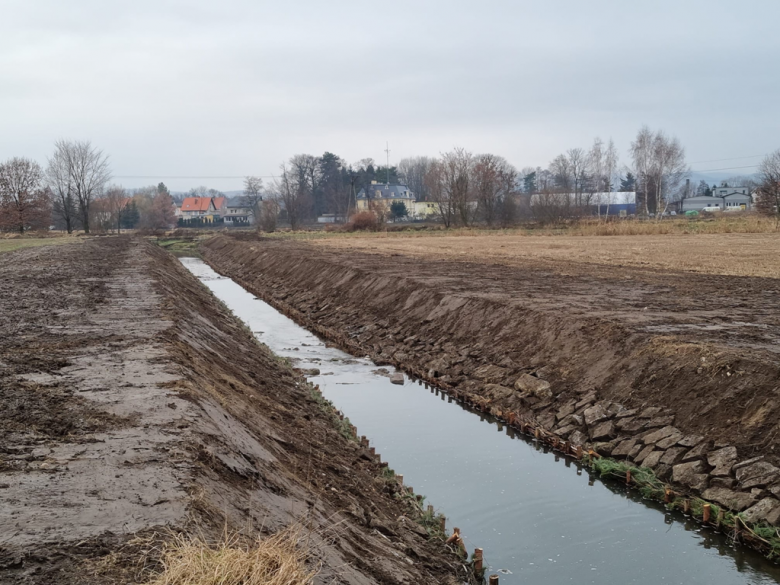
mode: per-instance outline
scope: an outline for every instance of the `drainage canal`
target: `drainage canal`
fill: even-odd
[[[653,583],[722,585],[780,583],[780,568],[749,549],[732,546],[727,537],[660,505],[642,500],[638,494],[617,483],[603,482],[590,476],[578,463],[551,452],[488,417],[468,411],[444,395],[404,377],[404,385],[394,385],[370,360],[357,358],[324,344],[321,340],[227,278],[219,275],[198,258],[181,258],[182,263],[211,289],[275,354],[296,360],[296,367],[321,371],[309,379],[344,413],[396,472],[404,475],[404,481],[447,516],[447,528],[460,527],[469,551],[482,546],[490,573],[499,573],[501,584],[644,584]]]

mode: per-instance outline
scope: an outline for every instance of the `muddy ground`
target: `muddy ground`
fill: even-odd
[[[651,465],[662,478],[677,481],[730,507],[744,509],[767,499],[762,508],[773,521],[780,521],[780,475],[776,450],[780,408],[780,279],[708,273],[573,259],[514,254],[511,263],[472,251],[469,256],[443,254],[437,238],[416,238],[412,245],[400,238],[310,242],[220,236],[203,244],[204,257],[213,266],[311,328],[356,353],[369,353],[379,362],[395,364],[497,414],[517,413],[570,441],[598,447],[602,453]],[[460,245],[479,250],[479,238],[467,237]],[[419,248],[431,241],[427,255]],[[752,457],[764,458],[743,466]]]
[[[416,513],[396,497],[396,485],[382,478],[378,461],[336,429],[334,418],[293,370],[275,358],[171,255],[141,239],[99,238],[77,245],[31,248],[0,254],[0,482],[0,583],[61,584],[144,583],[159,569],[159,546],[175,532],[188,531],[216,538],[225,527],[249,535],[270,533],[292,524],[302,525],[314,567],[321,565],[317,583],[461,583],[466,573],[455,557],[415,522]]]

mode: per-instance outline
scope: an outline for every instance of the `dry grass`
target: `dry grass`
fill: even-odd
[[[17,234],[4,234],[0,236],[0,253],[7,252],[22,248],[83,242],[85,238],[79,238],[72,236],[33,237],[31,236],[20,236]]]
[[[605,267],[633,267],[723,275],[780,278],[780,233],[749,233],[689,234],[675,233],[656,235],[615,235],[611,237],[584,235],[574,237],[570,235],[560,236],[549,235],[531,236],[510,232],[474,233],[467,237],[462,234],[451,234],[440,237],[403,237],[395,234],[391,237],[379,238],[373,235],[320,239],[311,242],[315,245],[345,253],[356,251],[390,256],[396,254],[424,259],[471,262],[524,267],[529,266],[553,265],[570,270],[573,263],[591,271],[593,266]]]
[[[225,536],[213,546],[200,537],[180,536],[164,546],[161,563],[164,571],[152,581],[150,585],[307,585],[313,582],[316,572],[305,568],[306,552],[300,545],[300,531],[291,528],[269,537],[248,542],[239,536]]]

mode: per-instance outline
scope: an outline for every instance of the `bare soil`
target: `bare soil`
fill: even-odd
[[[204,243],[204,256],[219,272],[229,275],[260,296],[282,308],[309,327],[356,352],[370,353],[378,362],[392,363],[497,411],[532,412],[545,427],[554,428],[560,407],[581,401],[580,411],[599,399],[619,404],[621,409],[655,407],[668,415],[649,422],[677,425],[681,432],[709,439],[711,444],[736,446],[741,460],[760,455],[775,463],[780,410],[780,289],[777,235],[669,237],[665,238],[515,238],[503,236],[443,238],[338,238],[308,242],[217,238]],[[519,398],[512,385],[524,373],[550,382],[553,395],[550,400]],[[674,261],[688,255],[701,261],[696,271],[685,271]]]
[[[313,245],[346,253],[361,252],[389,256],[397,254],[431,260],[461,261],[522,267],[541,268],[547,265],[559,272],[570,270],[597,272],[604,276],[617,269],[625,267],[708,274],[780,278],[780,233],[732,233],[689,235],[681,234],[610,236],[532,236],[509,233],[496,235],[462,233],[459,237],[424,234],[410,237],[399,234],[324,238],[310,241]]]
[[[142,240],[123,237],[90,240],[79,245],[29,248],[0,255],[0,487],[0,583],[61,584],[143,583],[149,581],[157,568],[160,542],[178,531],[194,531],[214,539],[226,529],[250,535],[269,534],[294,523],[302,525],[313,566],[321,566],[317,583],[449,583],[466,574],[454,555],[413,521],[414,513],[395,497],[395,486],[381,478],[379,464],[335,429],[331,414],[317,402],[302,378],[268,352],[172,255]]]

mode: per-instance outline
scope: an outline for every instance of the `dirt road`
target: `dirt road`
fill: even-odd
[[[216,537],[226,527],[248,534],[268,534],[291,524],[302,523],[314,565],[322,565],[317,583],[402,583],[447,582],[464,573],[458,562],[411,519],[415,515],[394,497],[395,486],[381,477],[379,464],[335,429],[332,414],[321,406],[299,376],[272,356],[171,255],[141,240],[107,238],[76,245],[25,249],[0,255],[0,496],[0,583],[139,583],[148,581],[158,568],[159,543],[179,531],[197,531]]]

